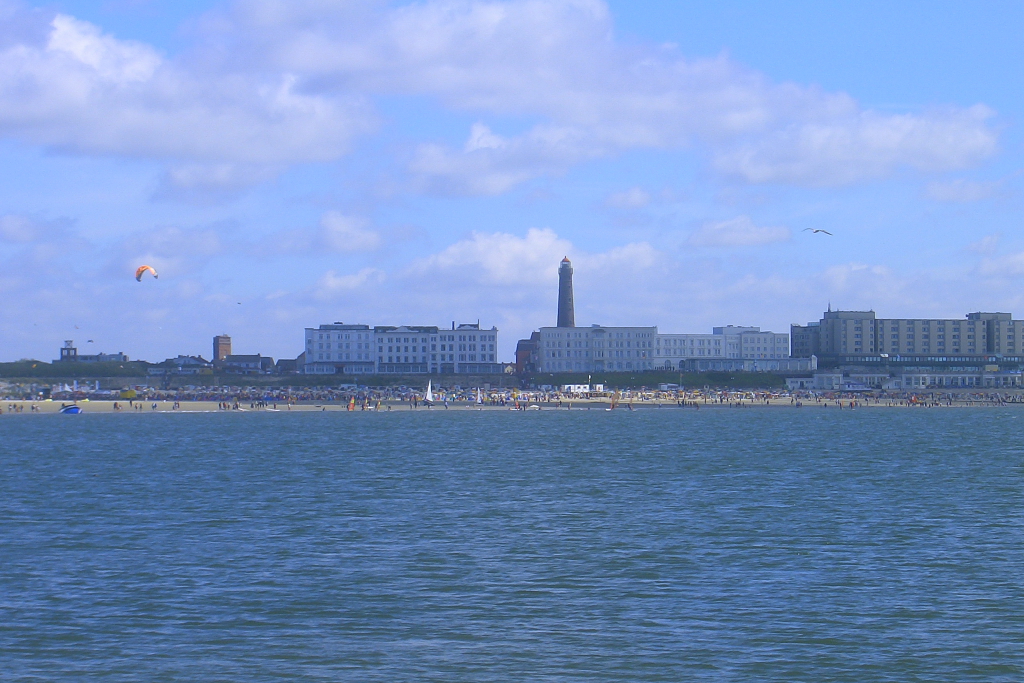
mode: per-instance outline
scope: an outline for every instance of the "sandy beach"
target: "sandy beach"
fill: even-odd
[[[517,409],[509,405],[478,404],[462,401],[427,406],[421,402],[414,407],[407,401],[389,400],[364,408],[359,404],[351,411],[347,402],[338,401],[283,403],[270,403],[264,406],[252,403],[223,404],[213,401],[121,401],[87,400],[78,402],[6,400],[0,403],[2,415],[58,414],[63,405],[77,405],[84,414],[108,413],[121,414],[184,413],[216,413],[233,414],[249,412],[271,413],[290,412],[347,412],[446,411],[508,411]],[[683,406],[677,400],[657,399],[629,402],[619,401],[615,410],[683,409],[688,410],[712,409],[716,410],[746,408],[832,409],[841,410],[873,408],[935,408],[1024,407],[1024,403],[1004,402],[974,398],[934,401],[898,399],[847,399],[795,400],[788,397],[762,399],[738,399],[722,402],[707,400],[687,401]],[[521,403],[521,410],[605,410],[611,406],[610,399],[604,398]]]

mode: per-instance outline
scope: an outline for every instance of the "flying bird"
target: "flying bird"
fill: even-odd
[[[90,340],[92,339],[88,340],[87,339],[87,343],[94,343],[94,340]]]
[[[832,236],[832,233],[828,232],[827,230],[821,229],[806,228],[802,231],[811,231],[813,235],[814,234],[821,233]]]

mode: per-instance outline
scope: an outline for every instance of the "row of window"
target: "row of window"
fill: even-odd
[[[593,369],[600,371],[606,369],[610,371],[619,370],[645,370],[654,369],[653,363],[649,362],[617,361],[599,362],[593,363]],[[553,362],[544,369],[551,371],[586,370],[591,370],[591,364],[587,362],[571,361],[562,361],[560,362]]]
[[[383,363],[406,363],[427,362],[427,356],[422,356],[418,358],[415,356],[394,356],[388,355],[386,362],[383,356],[379,357],[378,362]],[[458,354],[458,360],[462,362],[495,362],[495,354],[471,354]],[[456,359],[456,354],[430,354],[430,362],[454,362]]]
[[[328,361],[335,360],[341,361],[356,360],[370,361],[370,354],[366,354],[358,353],[354,354],[348,353],[337,353],[335,358],[333,358],[331,353],[319,353],[317,359],[318,360],[324,360]]]
[[[372,362],[370,354],[330,353],[318,353],[316,360],[321,361],[359,361]],[[458,354],[458,360],[465,362],[495,362],[495,354],[470,354]],[[402,356],[388,355],[386,363],[427,363],[427,356]],[[454,362],[457,354],[430,354],[430,362]],[[382,363],[386,361],[381,355],[377,360]],[[253,367],[259,367],[257,362]]]
[[[453,342],[457,341],[468,342],[496,342],[496,334],[462,334],[460,335],[441,335],[429,337],[429,342]],[[389,343],[393,344],[398,343],[406,344],[413,343],[428,343],[428,337],[423,335],[422,337],[381,337],[377,339],[378,343]],[[351,339],[371,341],[375,338],[370,333],[338,333],[334,336],[336,341],[347,341]],[[331,333],[318,333],[318,341],[330,341],[332,337]]]
[[[554,350],[545,352],[545,358],[564,358],[562,357],[590,358],[592,353],[594,358],[605,358],[607,352],[607,357],[616,357],[620,358],[629,357],[634,357],[634,353],[636,358],[645,358],[649,356],[649,352],[645,351],[622,350],[616,349],[617,350],[607,351],[600,350],[596,351],[568,351]]]
[[[590,339],[590,332],[544,332],[543,335],[546,338],[571,339]],[[608,338],[626,339],[641,338],[652,338],[655,334],[648,332],[615,332],[606,334]],[[605,338],[605,332],[598,332],[593,334],[595,338]]]

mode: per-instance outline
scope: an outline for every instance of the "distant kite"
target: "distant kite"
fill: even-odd
[[[811,231],[813,235],[814,234],[821,233],[832,236],[832,233],[828,232],[827,230],[821,229],[806,228],[802,231]]]
[[[135,273],[135,277],[137,281],[141,282],[143,275],[147,270],[152,273],[154,278],[158,278],[157,271],[152,267],[148,265],[142,265],[137,269]]]

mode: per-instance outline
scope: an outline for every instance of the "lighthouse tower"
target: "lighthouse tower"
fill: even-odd
[[[559,286],[557,320],[557,327],[575,327],[574,314],[573,283],[572,281],[573,271],[570,260],[566,256],[561,262],[559,268]]]

